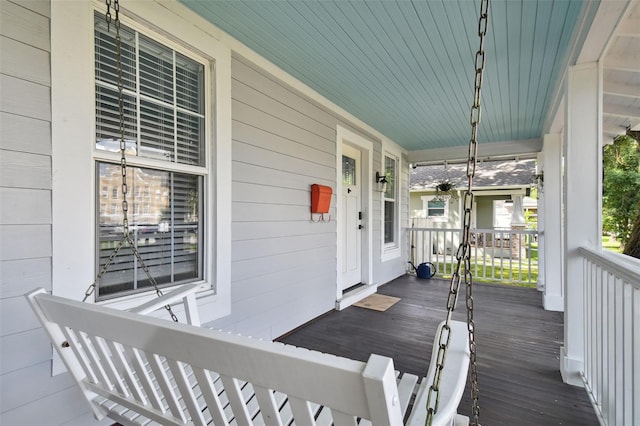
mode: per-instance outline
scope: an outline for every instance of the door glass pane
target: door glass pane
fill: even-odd
[[[352,158],[343,155],[342,160],[343,180],[343,184],[348,185],[357,185],[356,178],[356,160]]]

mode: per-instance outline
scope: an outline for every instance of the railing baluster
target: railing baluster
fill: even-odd
[[[640,424],[640,334],[640,262],[622,255],[580,248],[579,253],[583,257],[584,307],[584,364],[583,381],[602,425],[625,425]]]

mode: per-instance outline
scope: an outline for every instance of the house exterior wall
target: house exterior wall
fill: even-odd
[[[77,387],[68,374],[51,377],[51,346],[47,337],[40,327],[22,295],[30,289],[40,286],[50,291],[52,262],[51,255],[51,181],[50,36],[50,9],[48,1],[0,1],[0,83],[2,90],[0,109],[0,248],[0,425],[42,425],[44,413],[48,424],[85,424],[91,421]]]
[[[336,210],[332,207],[330,223],[312,223],[309,219],[310,184],[318,183],[336,187],[336,125],[345,127],[372,141],[372,170],[382,170],[385,146],[393,143],[374,136],[337,112],[321,106],[244,57],[235,54],[232,61],[232,250],[230,266],[232,307],[230,315],[209,325],[270,340],[333,308],[336,294]],[[52,169],[50,41],[50,1],[2,0],[0,18],[1,51],[0,166],[0,349],[0,425],[41,425],[46,414],[46,425],[95,424],[73,380],[66,373],[51,377],[52,348],[22,295],[37,286],[52,290]],[[382,284],[404,273],[405,265],[402,257],[381,260],[383,250],[381,193],[373,191],[373,210],[372,266],[374,283]],[[408,224],[408,162],[402,154],[400,171],[400,226]]]
[[[214,322],[210,326],[269,339],[273,339],[327,311],[334,307],[336,290],[336,201],[333,195],[330,223],[314,223],[309,219],[310,186],[315,183],[331,186],[335,195],[336,185],[336,127],[340,125],[362,135],[373,143],[373,167],[378,170],[382,162],[383,142],[355,127],[338,115],[318,105],[247,59],[235,54],[232,61],[232,133],[233,137],[232,190],[232,314]],[[373,247],[374,283],[382,284],[402,274],[405,268],[400,258],[386,262],[380,262],[382,239],[380,232],[374,232]],[[381,193],[373,191],[373,223],[378,230],[382,225]],[[403,166],[400,175],[402,188],[407,188],[408,168]],[[407,220],[407,209],[403,206],[400,219],[404,227]],[[406,193],[400,202],[407,204]]]

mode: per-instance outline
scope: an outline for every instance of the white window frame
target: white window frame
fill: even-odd
[[[86,289],[95,279],[96,217],[96,185],[95,162],[100,159],[110,159],[109,153],[95,151],[94,11],[105,13],[104,4],[97,2],[51,2],[52,163],[53,253],[53,294],[81,300]],[[202,189],[209,196],[204,205],[203,246],[205,263],[203,283],[212,289],[202,294],[210,308],[200,313],[202,323],[230,314],[231,305],[230,291],[231,237],[231,51],[216,38],[215,29],[193,25],[194,14],[178,3],[168,5],[153,1],[127,3],[121,10],[121,19],[124,24],[158,40],[176,50],[191,52],[205,61],[209,78],[205,79],[207,119],[205,125],[207,142],[206,177]],[[155,297],[153,291],[120,297],[100,303],[125,309]],[[137,158],[136,165],[166,169],[164,162]]]
[[[383,145],[381,164],[381,170],[384,175],[385,171],[385,158],[388,157],[396,160],[395,193],[395,210],[394,212],[395,222],[394,226],[395,230],[396,240],[392,243],[385,243],[384,235],[385,229],[385,194],[381,193],[380,199],[381,217],[381,225],[380,234],[382,251],[381,254],[381,262],[384,262],[401,257],[401,243],[402,239],[401,226],[401,201],[400,197],[402,192],[402,181],[401,177],[402,163],[402,151],[395,146],[393,146],[390,142]]]
[[[429,215],[429,211],[428,202],[433,201],[436,197],[434,194],[429,196],[423,196],[421,197],[426,218],[433,220],[435,222],[449,222],[450,206],[450,199],[444,198],[444,214],[441,216],[433,216]]]

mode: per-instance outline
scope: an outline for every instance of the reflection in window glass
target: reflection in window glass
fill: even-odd
[[[384,244],[393,244],[397,242],[396,233],[397,226],[396,225],[397,189],[395,184],[397,179],[397,173],[396,169],[397,159],[394,157],[385,156],[384,159],[385,175],[387,183],[384,195]]]
[[[427,204],[427,216],[434,217],[441,217],[445,216],[445,207],[446,200],[429,200]]]
[[[129,220],[130,234],[144,261],[157,283],[166,285],[199,280],[203,276],[201,255],[202,247],[201,217],[202,211],[201,176],[130,166],[127,171],[129,192],[135,193],[140,188],[150,196],[137,198],[129,197]],[[98,297],[103,299],[115,295],[143,290],[151,285],[140,265],[135,260],[131,249],[125,246],[114,259],[107,272],[99,283]],[[100,208],[98,214],[98,269],[103,266],[122,237],[122,208],[110,200],[111,209],[106,209],[106,198],[101,195],[98,204]],[[99,162],[97,187],[111,186],[116,187],[120,184],[122,175],[120,165]]]
[[[343,155],[342,160],[343,180],[343,184],[348,185],[357,185],[356,178],[356,160],[352,158]]]

